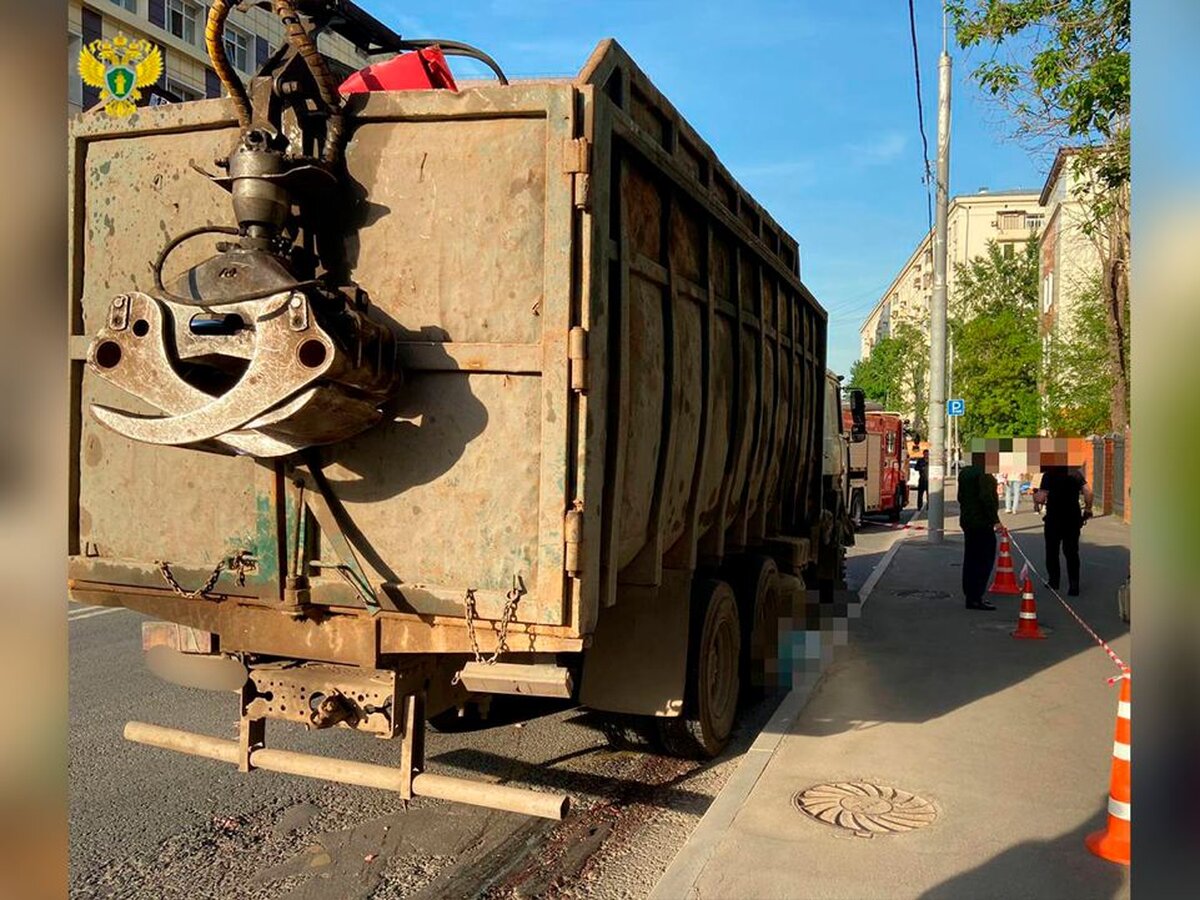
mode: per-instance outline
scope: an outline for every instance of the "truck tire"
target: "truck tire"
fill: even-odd
[[[850,521],[856,531],[860,530],[863,526],[865,511],[865,507],[863,495],[860,490],[855,490],[852,496],[850,507]]]
[[[729,740],[738,705],[741,631],[734,592],[726,582],[713,579],[697,579],[693,591],[693,604],[684,710],[681,716],[657,719],[661,747],[670,755],[689,759],[711,759],[721,752]]]
[[[777,658],[779,622],[782,612],[778,568],[774,559],[764,556],[750,556],[743,560],[734,583],[741,626],[741,647],[739,677],[742,694],[747,698],[763,696],[775,687],[771,680],[778,667],[767,664]]]

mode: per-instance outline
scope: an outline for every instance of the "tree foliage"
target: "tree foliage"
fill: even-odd
[[[864,389],[866,399],[880,403],[887,409],[903,413],[918,429],[924,424],[927,407],[929,348],[927,336],[923,330],[910,323],[901,322],[889,336],[881,339],[875,344],[869,356],[855,362],[850,370],[849,384]]]
[[[899,341],[889,336],[883,338],[876,342],[869,356],[859,359],[852,365],[849,377],[849,384],[862,389],[867,400],[880,403],[889,408],[893,401],[899,399],[904,349]]]
[[[1039,275],[1039,247],[1035,237],[1020,246],[1008,252],[995,241],[989,241],[984,254],[956,267],[953,295],[950,299],[950,318],[952,323],[961,323],[980,315],[987,315],[1013,309],[1036,317],[1038,305]]]
[[[912,401],[911,406],[902,410],[909,418],[913,428],[919,432],[924,431],[928,413],[928,390],[930,351],[928,336],[926,331],[909,322],[901,322],[894,332],[894,338],[902,349],[900,371],[900,395]]]
[[[947,8],[957,29],[957,40],[962,49],[990,47],[991,55],[974,67],[973,76],[1010,116],[1016,138],[1038,152],[1072,146],[1073,194],[1086,211],[1084,229],[1093,239],[1101,262],[1100,297],[1105,316],[1105,361],[1111,386],[1110,425],[1117,432],[1128,423],[1128,310],[1130,250],[1130,0],[949,0]]]
[[[1040,426],[1040,399],[1038,384],[1041,351],[1038,335],[1038,246],[1032,239],[1018,252],[1008,255],[994,242],[989,242],[986,254],[957,267],[948,325],[954,345],[954,391],[967,400],[966,410],[959,425],[963,441],[978,437],[1004,437],[1037,434]]]
[[[1104,434],[1111,426],[1112,374],[1107,365],[1107,317],[1101,285],[1097,279],[1073,298],[1071,319],[1051,335],[1043,376],[1045,394],[1044,413],[1047,429],[1052,436]]]
[[[1119,187],[1129,181],[1130,60],[1130,0],[949,0],[946,6],[956,26],[958,43],[964,49],[989,45],[998,51],[976,66],[973,74],[978,83],[1011,113],[1017,136],[1038,149],[1080,143],[1094,151],[1084,163],[1097,172],[1107,187]]]

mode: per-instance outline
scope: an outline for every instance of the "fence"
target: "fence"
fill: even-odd
[[[1095,494],[1094,507],[1098,515],[1117,515],[1128,521],[1127,497],[1129,492],[1126,465],[1128,435],[1111,434],[1102,436],[1093,436],[1088,439],[1091,444],[1092,470],[1089,478]]]

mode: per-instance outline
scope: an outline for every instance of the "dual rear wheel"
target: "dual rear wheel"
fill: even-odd
[[[752,555],[741,560],[738,566],[730,571],[730,582],[713,578],[698,578],[693,584],[692,613],[684,710],[680,717],[656,719],[659,741],[664,751],[675,756],[704,759],[717,756],[729,742],[740,699],[757,697],[776,688],[778,681],[778,639],[781,619],[785,612],[778,570],[773,558]]]

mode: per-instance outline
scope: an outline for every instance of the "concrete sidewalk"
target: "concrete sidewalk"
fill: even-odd
[[[945,544],[930,546],[922,535],[902,542],[823,675],[789,696],[656,887],[652,898],[994,898],[1128,897],[1128,870],[1093,857],[1083,846],[1083,835],[1104,824],[1117,694],[1104,680],[1117,672],[1110,660],[1043,586],[1036,591],[1041,622],[1050,634],[1046,641],[1013,640],[1019,597],[995,597],[997,612],[965,611],[960,588],[962,537],[951,519]],[[796,795],[819,784],[863,781],[917,795],[911,806],[934,821],[918,829],[866,838],[800,812]],[[1091,521],[1083,532],[1083,596],[1072,601],[1077,611],[1128,663],[1129,631],[1117,614],[1116,588],[1128,573],[1129,528],[1109,517]],[[1038,570],[1044,571],[1040,519],[1030,512],[1002,518]]]

